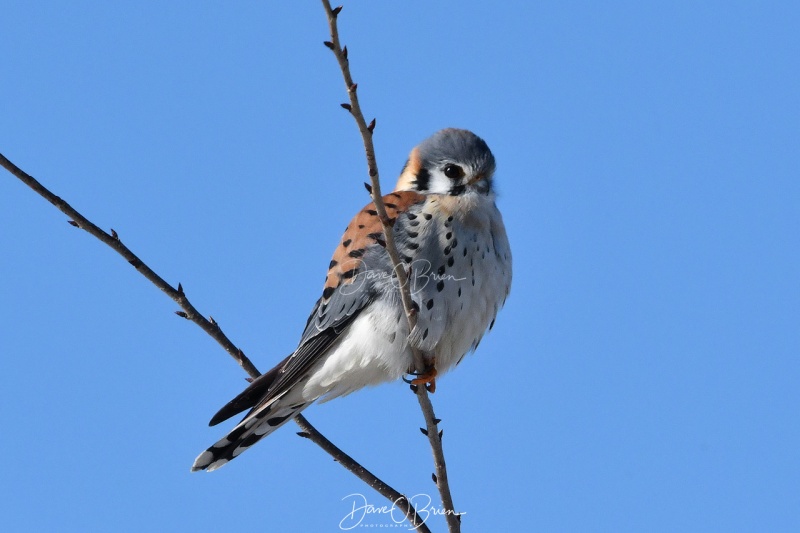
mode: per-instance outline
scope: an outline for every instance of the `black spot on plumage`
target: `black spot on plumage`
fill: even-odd
[[[414,301],[412,301],[412,308],[415,312],[419,312],[420,309],[418,303]]]
[[[365,211],[368,214],[372,216],[376,216],[377,215],[377,211],[375,210],[369,209]]]
[[[328,299],[334,293],[335,289],[334,287],[326,287],[323,291],[323,298]]]
[[[419,234],[416,232],[408,231],[407,234],[410,238],[417,238]]]
[[[383,232],[375,232],[367,234],[367,237],[373,240],[381,240],[383,236]]]
[[[449,257],[447,263],[448,267],[452,267],[454,264],[454,257],[450,256],[452,257]]]
[[[366,226],[363,224],[359,224],[358,227],[358,229],[362,229]]]
[[[433,308],[434,304],[434,303],[433,299],[432,299],[428,301],[426,305],[427,309],[430,310]]]
[[[445,247],[443,252],[444,252],[445,255],[449,255],[450,254],[452,250],[452,246],[450,245],[449,245]]]
[[[432,214],[428,213],[423,213],[423,217],[427,220],[431,220],[432,218]]]
[[[447,232],[445,236],[446,239],[449,240],[452,238],[452,232]]]
[[[270,426],[274,427],[279,425],[289,418],[290,415],[284,415],[286,416],[281,416],[273,417],[267,420],[267,422]]]
[[[463,256],[466,257],[467,255],[467,250],[466,246],[463,250]]]
[[[401,258],[405,263],[410,263],[412,260],[412,258],[408,256],[402,255]]]
[[[444,289],[444,282],[445,281],[441,280],[437,283],[437,291],[440,292]]]
[[[419,248],[419,244],[418,243],[410,242],[405,245],[410,249],[415,250]]]
[[[441,265],[438,270],[437,272],[439,276],[443,276],[446,270],[446,269],[445,265]]]
[[[260,440],[263,437],[254,433],[250,435],[243,439],[237,448],[246,448],[251,446]]]
[[[388,337],[388,339],[390,343],[394,343],[396,338],[396,332],[392,332]]]
[[[429,330],[426,328],[424,332],[423,333],[422,338],[424,341],[427,337],[429,333]]]
[[[417,217],[417,215],[413,213],[407,213],[407,216],[409,220],[415,220]]]
[[[458,294],[457,292],[458,297],[461,297],[462,293],[462,289],[460,286],[458,289]]]
[[[412,227],[416,227],[418,226],[420,222],[418,220],[414,220],[414,221],[409,222],[409,226]]]
[[[350,251],[348,255],[353,258],[359,258],[363,256],[365,251],[364,249],[356,249],[358,250],[354,250]]]
[[[391,194],[390,192],[390,196],[392,196],[398,199],[402,198],[402,195],[400,193],[396,192],[392,192]]]
[[[453,216],[449,216],[447,219],[447,222],[451,222],[455,219],[454,218]]]
[[[453,238],[451,245],[455,248],[458,244],[458,240],[455,238]]]
[[[331,260],[330,264],[329,265],[329,269],[331,269],[335,267],[338,263],[336,260]]]
[[[492,330],[493,327],[495,323],[495,319],[492,319],[491,323],[490,324],[488,329],[491,330]]]
[[[397,205],[393,203],[384,203],[384,204],[386,208],[395,209],[397,208]]]
[[[417,190],[424,191],[428,190],[430,179],[430,175],[427,169],[422,168],[418,172],[414,183]]]
[[[352,240],[353,239],[347,239],[342,242],[342,246],[346,248],[347,247],[351,244]]]
[[[342,279],[349,279],[353,277],[357,274],[358,269],[357,268],[353,268],[341,274]]]

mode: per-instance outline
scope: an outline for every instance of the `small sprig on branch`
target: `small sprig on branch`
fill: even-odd
[[[328,0],[321,0],[327,15],[331,39],[323,43],[334,53],[340,67],[350,102],[341,104],[354,118],[362,137],[371,184],[365,184],[375,206],[376,211],[381,221],[385,238],[385,247],[390,258],[399,283],[401,298],[409,326],[409,331],[413,331],[417,321],[409,286],[410,268],[406,270],[398,254],[390,221],[382,199],[378,169],[372,137],[376,122],[374,118],[368,125],[360,108],[357,92],[358,85],[353,81],[350,71],[347,47],[342,47],[340,43],[337,20],[343,6],[332,8]],[[432,477],[439,491],[446,517],[448,528],[451,533],[460,531],[460,515],[455,511],[449,484],[441,438],[442,432],[437,429],[439,420],[435,416],[432,404],[425,388],[412,385],[412,389],[416,394],[426,422],[426,428],[422,431],[428,437],[434,458],[435,472]],[[411,346],[416,371],[421,374],[427,372],[424,358],[420,351]]]
[[[0,165],[69,217],[68,224],[84,230],[110,247],[130,263],[142,275],[166,294],[181,307],[182,311],[176,311],[177,315],[193,322],[199,326],[225,349],[249,375],[252,381],[261,374],[249,359],[222,331],[217,321],[210,316],[207,320],[190,302],[181,284],[174,288],[155,272],[126,246],[122,243],[117,232],[112,228],[110,234],[101,229],[82,215],[68,203],[50,191],[34,178],[15,165],[0,153]],[[420,532],[431,533],[414,507],[406,497],[380,479],[327,439],[301,415],[297,415],[294,420],[301,428],[299,435],[310,440],[332,456],[334,460],[389,500],[401,510],[412,525]]]

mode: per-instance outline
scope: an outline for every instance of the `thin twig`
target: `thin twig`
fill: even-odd
[[[230,341],[213,318],[206,319],[190,302],[185,294],[181,283],[175,289],[149,267],[126,246],[122,243],[116,231],[112,229],[110,234],[101,229],[82,215],[65,201],[50,191],[34,178],[15,165],[0,153],[0,165],[69,217],[70,224],[86,231],[110,247],[124,258],[139,271],[142,275],[176,302],[183,310],[175,313],[198,325],[224,348],[253,379],[261,374],[246,355]],[[405,513],[408,520],[420,531],[431,533],[407,498],[378,478],[347,454],[333,444],[317,430],[301,415],[296,415],[295,420],[302,430],[301,436],[305,437],[315,443],[344,467],[392,502]]]
[[[341,104],[354,118],[362,137],[371,184],[371,196],[382,225],[386,243],[386,250],[392,262],[393,269],[398,278],[401,298],[411,332],[416,325],[416,312],[413,307],[408,279],[409,275],[402,263],[398,254],[390,221],[387,215],[381,193],[379,175],[372,138],[375,119],[368,126],[360,107],[357,94],[357,85],[351,77],[347,48],[341,46],[338,30],[337,20],[342,7],[332,8],[328,0],[322,0],[328,19],[331,40],[324,43],[334,53],[341,70],[349,97],[349,104]],[[460,516],[455,510],[449,485],[441,437],[433,407],[425,387],[416,387],[415,391],[426,422],[426,431],[431,447],[436,471],[434,476],[445,511],[449,532],[460,532]],[[427,368],[421,351],[411,346],[415,366],[418,372],[423,373]]]
[[[429,529],[406,496],[398,492],[390,486],[386,484],[361,465],[357,463],[348,455],[325,438],[302,417],[296,417],[296,421],[303,431],[298,433],[301,437],[308,438],[316,443],[332,456],[337,457],[337,461],[342,457],[358,465],[357,469],[348,468],[351,472],[372,488],[389,499],[392,503],[404,513],[406,517],[419,532],[430,533]]]

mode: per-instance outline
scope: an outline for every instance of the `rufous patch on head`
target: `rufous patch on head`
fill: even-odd
[[[415,181],[418,174],[422,167],[422,163],[419,154],[418,148],[414,148],[410,154],[407,162],[398,180],[395,190],[399,191],[408,190],[413,190],[415,187]]]
[[[336,289],[343,284],[349,284],[354,282],[363,262],[363,257],[369,247],[375,245],[385,245],[382,225],[374,205],[370,203],[359,212],[352,220],[346,229],[339,244],[334,252],[327,275],[323,292],[323,300],[327,301]],[[425,200],[425,196],[413,191],[396,191],[382,197],[390,223],[412,206]]]

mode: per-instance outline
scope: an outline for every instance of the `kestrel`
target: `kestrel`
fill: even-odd
[[[198,456],[191,470],[216,470],[300,413],[318,399],[324,401],[343,396],[370,385],[399,379],[415,371],[410,346],[420,349],[430,368],[413,382],[434,384],[433,379],[454,367],[468,353],[476,349],[484,333],[491,328],[509,292],[512,274],[511,254],[502,218],[497,208],[493,189],[494,157],[484,140],[464,129],[445,129],[433,135],[411,151],[394,191],[383,198],[401,260],[411,271],[409,282],[417,323],[410,333],[379,218],[372,202],[359,212],[349,224],[331,259],[322,295],[314,307],[296,350],[266,373],[254,380],[244,391],[222,408],[209,422],[213,426],[249,408],[249,413],[223,438]]]

